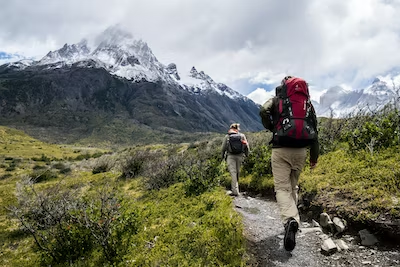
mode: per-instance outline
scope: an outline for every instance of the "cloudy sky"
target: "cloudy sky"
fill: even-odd
[[[249,95],[255,98],[266,98],[267,92],[276,86],[285,74],[305,77],[312,86],[312,98],[317,99],[322,90],[334,85],[345,84],[357,89],[370,82],[375,75],[383,74],[400,66],[400,0],[227,0],[51,0],[0,0],[0,60],[6,60],[7,54],[20,54],[27,57],[42,58],[48,51],[58,49],[65,43],[75,43],[84,38],[90,38],[97,35],[109,27],[118,24],[129,30],[134,36],[147,42],[158,59],[165,64],[176,63],[180,72],[189,71],[192,66],[209,74],[215,81],[224,83],[245,95]]]

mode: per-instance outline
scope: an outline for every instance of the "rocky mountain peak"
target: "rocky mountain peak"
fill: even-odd
[[[31,64],[32,68],[38,65],[44,66],[47,69],[67,68],[73,66],[83,68],[102,68],[111,74],[136,82],[144,80],[151,82],[162,82],[173,86],[177,86],[185,90],[195,94],[207,94],[215,92],[232,98],[240,98],[247,99],[224,84],[218,84],[208,75],[203,71],[199,71],[193,66],[189,72],[182,75],[178,72],[176,64],[172,63],[167,66],[159,62],[146,42],[134,38],[133,34],[117,25],[107,29],[89,42],[93,49],[88,46],[88,41],[84,40],[75,44],[66,44],[58,50],[51,51],[38,62]],[[15,68],[24,68],[29,67],[24,65],[15,65]]]
[[[372,84],[380,82],[380,79],[376,77],[373,81]]]
[[[190,76],[196,78],[198,75],[199,74],[196,68],[193,66],[190,71]]]
[[[178,73],[177,67],[175,63],[170,63],[166,68],[167,72],[171,75],[177,80],[179,81],[180,79],[180,77]]]

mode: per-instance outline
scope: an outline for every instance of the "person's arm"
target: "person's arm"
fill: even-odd
[[[242,135],[242,143],[245,145],[244,152],[247,158],[248,154],[249,156],[250,150],[249,144],[245,135],[243,133]]]
[[[273,131],[273,126],[274,128],[272,115],[274,103],[274,98],[271,98],[263,104],[260,110],[260,114],[259,112],[262,122],[263,126],[268,130]]]
[[[318,138],[311,144],[310,149],[310,167],[313,168],[315,167],[318,161],[319,153],[319,143]]]
[[[319,149],[318,130],[318,123],[316,113],[314,108],[311,104],[312,112],[312,118],[316,133],[317,133],[317,137],[315,141],[311,144],[310,149],[310,166],[311,168],[315,168],[316,165],[318,160],[319,154]]]
[[[223,160],[225,159],[225,155],[227,150],[227,136],[225,136],[223,140],[221,151],[222,156],[221,154],[222,161]]]

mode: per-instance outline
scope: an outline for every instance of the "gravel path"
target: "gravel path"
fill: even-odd
[[[321,247],[324,238],[328,237],[323,232],[318,231],[306,222],[303,222],[297,235],[296,242],[296,248],[291,252],[287,252],[283,247],[283,226],[281,222],[278,207],[275,201],[262,198],[255,198],[244,195],[243,196],[235,197],[233,201],[236,209],[243,217],[244,221],[245,233],[249,246],[249,252],[251,259],[251,266],[269,267],[276,266],[288,266],[292,267],[301,266],[386,266],[400,266],[400,249],[399,245],[390,247],[381,245],[370,247],[365,247],[360,245],[360,241],[358,236],[345,235],[340,238],[345,241],[349,248],[348,250],[342,250],[328,256],[321,254]]]

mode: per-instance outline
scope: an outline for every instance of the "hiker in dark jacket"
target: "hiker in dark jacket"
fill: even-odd
[[[307,147],[310,147],[310,167],[313,168],[316,166],[319,154],[319,146],[317,128],[317,120],[314,109],[311,104],[310,113],[310,120],[315,130],[316,139],[310,140],[294,140],[293,142],[286,144],[280,141],[277,135],[277,123],[278,111],[283,105],[278,106],[279,98],[275,96],[264,103],[260,111],[262,122],[265,128],[273,132],[271,164],[274,180],[274,184],[277,202],[280,209],[281,216],[285,229],[284,248],[289,251],[293,250],[295,246],[295,236],[300,223],[300,219],[297,206],[298,198],[298,180],[302,170],[305,165],[307,153]],[[294,78],[289,76],[283,79],[281,85],[276,88],[277,95],[288,79]]]
[[[239,132],[240,128],[239,129],[240,124],[235,123],[231,125],[227,135],[224,138],[222,145],[222,159],[226,159],[228,167],[230,173],[232,178],[231,185],[232,195],[237,196],[239,195],[239,186],[238,184],[241,164],[242,164],[244,156],[248,156],[250,151],[248,143],[245,135]],[[234,152],[230,143],[230,137],[237,134],[240,139],[241,145],[241,151]]]

